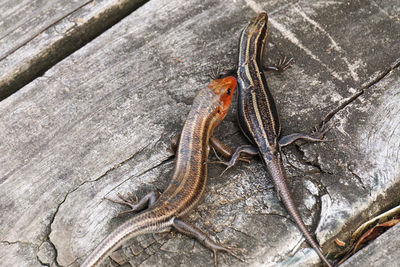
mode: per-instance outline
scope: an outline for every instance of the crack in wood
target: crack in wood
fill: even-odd
[[[49,267],[52,265],[48,264],[47,264],[43,262],[42,261],[38,255],[36,253],[36,258],[39,263],[43,266],[47,266]]]
[[[367,188],[363,182],[361,177],[355,173],[350,165],[351,164],[347,164],[347,169],[356,179],[364,190],[369,191],[371,190],[368,189]],[[371,195],[371,192],[370,193]]]
[[[400,66],[400,58],[397,58],[389,67],[378,75],[373,79],[364,85],[354,94],[340,103],[337,107],[331,110],[325,117],[319,125],[320,129],[321,128],[329,122],[337,113],[345,108],[350,104],[360,97],[367,89],[378,83],[389,74],[390,74],[391,71]]]
[[[62,204],[65,203],[66,200],[69,195],[77,190],[82,185],[79,185],[74,189],[66,193],[62,201],[58,204],[56,209],[52,216],[51,216],[49,224],[46,226],[46,230],[45,239],[42,243],[41,246],[46,240],[54,251],[54,258],[52,259],[54,264],[58,267],[61,266],[57,261],[58,253],[57,249],[55,245],[50,238],[51,230],[52,225],[55,219]],[[37,257],[39,256],[37,255],[36,255]]]

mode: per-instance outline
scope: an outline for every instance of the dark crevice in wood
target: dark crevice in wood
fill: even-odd
[[[41,261],[38,255],[36,255],[37,260],[40,264],[41,266],[45,266],[50,267],[50,264],[47,264]]]
[[[67,192],[63,199],[57,206],[56,211],[52,215],[50,219],[50,221],[46,228],[46,232],[45,241],[47,241],[53,249],[54,251],[54,257],[53,262],[57,267],[61,266],[58,262],[57,260],[58,254],[57,248],[56,247],[50,238],[51,231],[51,227],[59,210],[61,206],[66,200],[69,195],[70,194],[75,191],[79,188],[79,186],[77,187],[71,191]]]
[[[314,178],[314,175],[309,175],[310,182],[314,184],[318,189],[318,196],[314,195],[307,189],[310,195],[316,199],[316,208],[314,208],[315,214],[312,225],[313,225],[312,233],[315,233],[318,227],[318,225],[321,219],[322,205],[322,199],[321,199],[323,195],[328,195],[331,200],[332,196],[330,195],[326,185],[322,183],[321,179]],[[314,160],[305,160],[305,154],[300,145],[296,144],[294,146],[296,150],[303,157],[298,161],[303,164],[311,167],[315,169],[317,174],[332,175],[333,173],[323,169],[318,159],[318,153]],[[327,242],[323,243],[327,245]]]
[[[350,97],[346,99],[340,104],[335,108],[328,113],[320,124],[319,127],[321,127],[331,120],[338,112],[346,107],[354,101],[360,96],[364,93],[365,90],[371,87],[379,82],[388,75],[391,71],[400,66],[400,58],[397,58],[389,67],[378,75],[373,79],[366,84],[361,87],[357,92]]]
[[[363,182],[363,179],[353,171],[352,167],[348,164],[347,165],[347,169],[359,183],[363,189],[367,191],[369,190]]]
[[[299,162],[303,164],[304,165],[309,166],[318,170],[316,171],[321,174],[333,174],[333,173],[326,170],[323,170],[319,161],[318,160],[318,156],[317,154],[313,160],[306,160],[304,151],[302,149],[302,144],[297,144],[295,143],[293,147],[295,148],[297,153],[302,157],[300,159],[299,157]]]
[[[71,30],[61,39],[31,59],[30,62],[25,63],[28,67],[10,80],[0,81],[0,101],[11,95],[38,77],[42,76],[46,71],[59,62],[97,37],[144,4],[147,0],[139,0],[137,1],[126,1],[107,10],[97,16],[93,17],[84,24]],[[58,18],[47,26],[26,39],[23,43],[16,46],[1,56],[0,61],[16,51],[31,41],[39,35],[70,15],[93,1],[88,1],[64,15]]]
[[[19,44],[16,45],[9,50],[0,57],[0,61],[4,60],[7,57],[25,45],[50,28],[54,26],[62,20],[78,10],[92,2],[92,0],[89,0],[65,14],[56,19],[48,25],[41,29],[37,32],[28,37]],[[0,40],[9,35],[10,33],[9,31],[8,33],[0,38]]]

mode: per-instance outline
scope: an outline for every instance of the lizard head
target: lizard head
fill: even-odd
[[[226,115],[228,111],[232,101],[232,97],[236,86],[236,82],[237,82],[236,78],[232,76],[229,76],[224,78],[213,80],[211,81],[208,86],[214,93],[219,99],[219,105],[217,105],[216,110],[215,109],[216,114],[219,118],[218,121],[222,121]]]

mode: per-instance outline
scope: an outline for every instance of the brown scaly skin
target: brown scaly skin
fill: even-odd
[[[240,155],[241,152],[254,155],[259,154],[272,178],[279,196],[289,212],[308,242],[315,250],[326,265],[331,266],[322,253],[320,247],[308,231],[302,220],[290,194],[286,181],[286,177],[281,158],[280,148],[293,142],[299,139],[311,141],[322,141],[318,138],[315,138],[301,134],[293,134],[282,138],[278,141],[280,134],[280,126],[278,114],[273,97],[267,85],[262,65],[263,52],[265,43],[268,33],[268,28],[267,24],[268,20],[267,14],[263,12],[256,17],[252,19],[242,32],[239,44],[239,56],[237,73],[238,85],[238,119],[241,130],[252,143],[255,147],[247,145],[238,148],[228,163],[224,163],[228,168],[234,165]],[[288,67],[291,61],[282,60],[278,67],[271,67],[267,70],[282,71]]]
[[[119,203],[130,205],[133,211],[139,211],[147,207],[149,208],[131,218],[116,229],[91,253],[82,266],[98,266],[107,256],[124,242],[129,239],[140,234],[160,232],[173,228],[197,239],[214,253],[214,264],[217,265],[216,256],[217,251],[225,251],[236,257],[229,249],[215,242],[199,229],[192,225],[181,220],[182,216],[188,213],[199,201],[205,189],[207,178],[207,160],[209,152],[209,140],[215,128],[223,119],[228,111],[236,84],[236,78],[231,76],[211,81],[209,85],[198,93],[183,128],[177,150],[174,170],[171,182],[162,195],[156,200],[156,194],[152,192],[135,204],[123,198]]]

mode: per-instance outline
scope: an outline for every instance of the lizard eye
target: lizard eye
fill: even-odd
[[[230,95],[231,93],[231,89],[229,88],[226,92],[227,95]]]
[[[217,113],[220,113],[220,109],[217,109]]]

